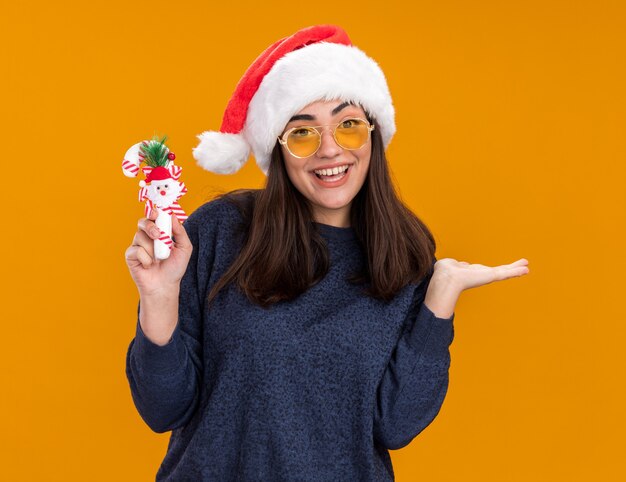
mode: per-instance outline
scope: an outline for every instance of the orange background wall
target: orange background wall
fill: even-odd
[[[3,2],[0,13],[1,125],[5,179],[4,252],[2,263],[2,340],[0,352],[1,479],[13,481],[151,481],[164,455],[169,435],[152,433],[134,409],[124,371],[126,350],[134,334],[137,293],[123,259],[144,207],[136,201],[137,181],[123,177],[119,164],[128,146],[156,134],[167,134],[190,192],[180,202],[189,213],[218,191],[263,186],[264,176],[252,160],[235,176],[214,175],[200,169],[190,155],[200,131],[218,128],[227,101],[242,73],[266,46],[302,27],[318,23],[336,23],[346,28],[354,43],[378,61],[386,73],[396,107],[398,132],[387,151],[401,196],[432,229],[438,242],[437,256],[493,266],[528,258],[530,275],[465,291],[457,305],[449,391],[438,418],[406,448],[391,452],[398,481],[624,481],[624,315],[626,206],[625,171],[625,55],[626,9],[622,1],[558,1],[274,2],[144,1]]]

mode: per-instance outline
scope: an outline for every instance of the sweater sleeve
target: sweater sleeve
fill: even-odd
[[[155,432],[162,433],[184,426],[191,418],[198,404],[200,383],[202,372],[202,303],[198,288],[198,260],[200,248],[199,244],[197,216],[192,215],[183,224],[193,245],[193,250],[186,272],[181,281],[179,299],[179,313],[177,325],[168,344],[161,346],[154,343],[145,337],[137,316],[136,333],[128,348],[126,359],[126,373],[134,403],[139,413],[147,425]]]
[[[448,388],[450,359],[449,347],[454,337],[453,322],[455,314],[448,318],[438,318],[423,302],[430,277],[422,285],[424,289],[417,289],[409,321],[396,346],[378,387],[374,419],[374,437],[376,442],[390,449],[398,449],[407,445],[434,420],[442,405]]]

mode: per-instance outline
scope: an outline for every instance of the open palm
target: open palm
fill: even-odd
[[[479,264],[474,264],[449,258],[444,258],[437,261],[434,266],[435,271],[433,275],[446,279],[458,289],[459,293],[464,290],[515,277],[519,277],[529,273],[528,260],[522,258],[510,264],[501,265],[492,267]]]

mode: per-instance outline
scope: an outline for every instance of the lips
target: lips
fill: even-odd
[[[312,171],[311,175],[316,183],[317,184],[322,187],[329,188],[333,188],[341,186],[345,184],[352,170],[352,165],[348,165],[348,168],[340,179],[335,181],[326,181],[318,177],[316,173]]]

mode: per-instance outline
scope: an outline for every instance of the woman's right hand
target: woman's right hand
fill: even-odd
[[[186,270],[193,248],[185,229],[176,216],[172,214],[172,236],[174,240],[169,258],[162,260],[154,259],[154,240],[159,238],[160,232],[154,221],[158,215],[155,208],[148,218],[141,218],[138,222],[138,228],[131,245],[126,250],[125,257],[128,268],[142,298],[166,293],[173,288],[178,289],[182,278]]]

